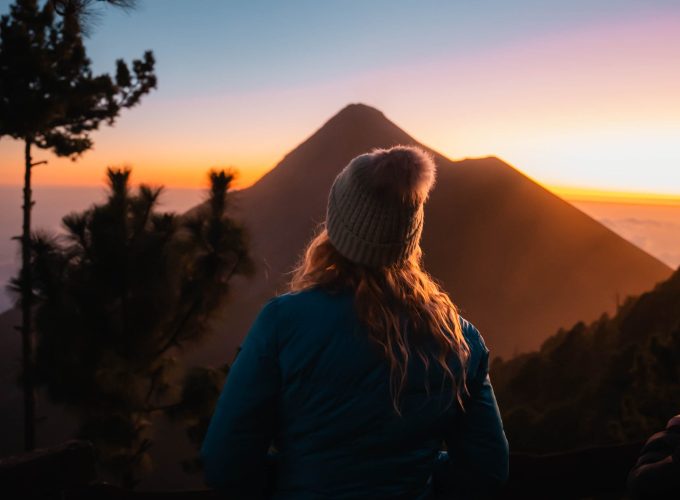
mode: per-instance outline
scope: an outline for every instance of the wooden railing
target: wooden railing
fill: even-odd
[[[130,491],[111,485],[97,482],[93,445],[85,441],[72,441],[55,448],[41,450],[0,460],[0,498],[30,498],[74,500],[78,499],[143,500],[204,500],[224,498],[209,490],[187,491]],[[557,499],[598,498],[621,498],[625,492],[626,477],[635,463],[643,443],[633,443],[621,445],[603,446],[562,453],[540,455],[517,453],[511,454],[510,467],[510,480],[497,498],[504,499],[516,498]]]

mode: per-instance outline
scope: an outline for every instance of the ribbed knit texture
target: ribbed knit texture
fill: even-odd
[[[373,191],[367,188],[366,176],[371,175],[371,155],[360,155],[351,161],[337,176],[331,188],[327,206],[326,227],[330,241],[340,254],[354,262],[373,267],[387,266],[405,260],[412,253],[418,244],[422,233],[424,214],[423,203],[412,203],[387,194]]]

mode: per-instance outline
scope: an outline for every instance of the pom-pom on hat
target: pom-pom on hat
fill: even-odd
[[[354,262],[373,267],[388,266],[407,259],[419,243],[423,227],[424,211],[423,207],[435,182],[436,176],[436,166],[431,155],[418,147],[398,145],[388,149],[376,149],[356,157],[338,174],[331,188],[327,204],[326,227],[330,241],[340,254]]]

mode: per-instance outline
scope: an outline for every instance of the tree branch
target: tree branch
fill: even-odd
[[[160,356],[173,346],[178,344],[177,340],[181,333],[184,326],[188,321],[199,303],[199,300],[196,300],[182,320],[173,334],[163,346],[156,352],[155,357]],[[241,257],[237,255],[235,262],[226,278],[226,282],[229,282],[235,273],[239,263],[240,263]]]

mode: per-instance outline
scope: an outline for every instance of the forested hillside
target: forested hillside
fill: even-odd
[[[653,290],[624,302],[613,317],[605,315],[589,325],[579,322],[568,330],[561,330],[543,343],[539,351],[522,355],[507,361],[497,357],[492,364],[491,373],[509,440],[514,451],[557,451],[598,444],[643,440],[664,426],[669,418],[680,412],[680,269],[667,280],[657,285]]]

